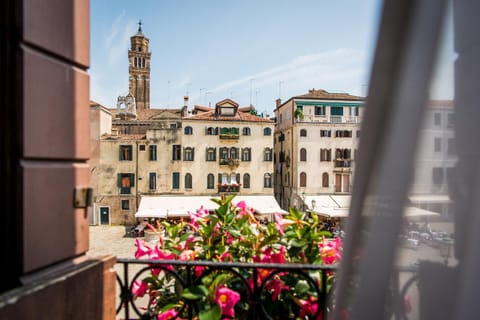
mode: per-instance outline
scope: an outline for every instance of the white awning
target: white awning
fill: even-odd
[[[323,195],[319,196],[309,196],[305,197],[305,203],[311,210],[313,212],[319,215],[330,218],[343,218],[348,217],[351,198],[351,195]],[[436,216],[440,213],[410,206],[406,206],[403,215],[405,217],[413,217]],[[428,199],[430,200],[445,201],[449,199],[444,196],[438,195],[435,196],[431,195],[429,196],[423,196],[420,198],[413,198],[415,199],[424,201]],[[311,201],[315,199],[315,206],[312,207]],[[410,198],[412,201],[412,196]]]
[[[405,207],[404,210],[404,214],[403,212],[404,217],[412,217],[431,216],[437,216],[441,214],[439,213],[415,207]]]
[[[141,218],[141,217],[152,218],[184,217],[188,216],[188,212],[194,212],[202,207],[209,210],[213,210],[217,208],[217,204],[210,200],[214,197],[208,196],[142,196],[138,210],[134,217]]]
[[[314,201],[315,207],[314,205],[315,208],[319,207],[338,208],[339,208],[339,205],[334,201],[330,195],[310,195],[305,197],[305,206],[306,204],[309,208],[313,208],[312,201]]]
[[[189,212],[194,212],[202,207],[210,211],[218,208],[217,204],[210,199],[214,198],[219,199],[219,197],[205,196],[182,196],[142,196],[137,213],[135,215],[136,218],[158,218],[181,217],[187,217]],[[267,195],[254,195],[250,196],[235,196],[232,202],[235,204],[243,200],[250,207],[254,208],[256,213],[261,214],[270,214],[279,213],[286,214],[287,212],[281,209],[273,196]]]
[[[429,194],[413,194],[409,196],[409,199],[411,203],[419,204],[430,203],[440,204],[445,203],[451,203],[451,199],[450,199],[449,195]]]
[[[342,208],[322,207],[316,207],[311,211],[318,215],[320,215],[329,218],[343,218],[348,217],[349,213],[349,208]]]
[[[340,208],[348,208],[350,207],[351,197],[350,195],[332,195],[330,196]]]
[[[250,196],[237,196],[231,201],[235,204],[243,200],[248,206],[254,208],[256,213],[261,215],[272,214],[276,213],[287,214],[288,212],[282,209],[281,209],[274,196],[266,195],[252,195]]]

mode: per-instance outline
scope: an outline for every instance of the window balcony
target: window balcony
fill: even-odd
[[[240,163],[240,160],[238,159],[233,159],[229,158],[225,159],[226,158],[221,158],[219,161],[219,165],[223,165],[228,166],[233,169],[238,167]]]
[[[224,140],[238,140],[239,138],[239,134],[237,133],[220,133],[219,135],[219,139]]]
[[[336,159],[335,162],[334,167],[337,168],[351,168],[351,160],[340,159]]]
[[[241,184],[219,184],[217,185],[218,189],[218,193],[229,192],[240,192],[240,188]]]

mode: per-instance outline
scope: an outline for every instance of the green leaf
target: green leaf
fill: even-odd
[[[183,291],[181,295],[184,299],[192,301],[196,301],[208,295],[208,290],[205,286],[199,285],[197,286],[192,286],[187,288]]]
[[[207,310],[204,310],[199,313],[199,319],[202,320],[219,320],[221,317],[221,308],[216,303],[213,307]]]
[[[310,288],[308,284],[305,280],[301,280],[297,282],[295,286],[295,293],[300,294],[307,293]]]

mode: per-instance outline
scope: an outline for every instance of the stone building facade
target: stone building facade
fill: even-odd
[[[318,90],[312,89],[306,94],[293,97],[283,103],[277,101],[274,145],[275,161],[275,197],[283,209],[293,206],[309,205],[303,202],[307,196],[313,196],[323,194],[350,194],[353,183],[354,162],[360,133],[360,126],[363,113],[363,98],[344,93],[330,93],[324,90]]]

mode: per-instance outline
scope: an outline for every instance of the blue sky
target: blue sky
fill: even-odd
[[[129,38],[137,32],[137,23],[140,18],[144,35],[149,38],[152,55],[151,70],[151,108],[175,108],[183,105],[183,97],[188,91],[191,108],[194,104],[211,105],[225,98],[231,98],[243,106],[252,103],[258,111],[272,114],[276,100],[279,96],[284,100],[296,95],[305,94],[310,88],[361,95],[365,94],[369,76],[370,65],[376,40],[380,8],[380,0],[301,0],[297,1],[275,0],[184,0],[158,1],[94,0],[91,4],[91,99],[109,107],[115,106],[117,96],[128,94],[128,58]]]

